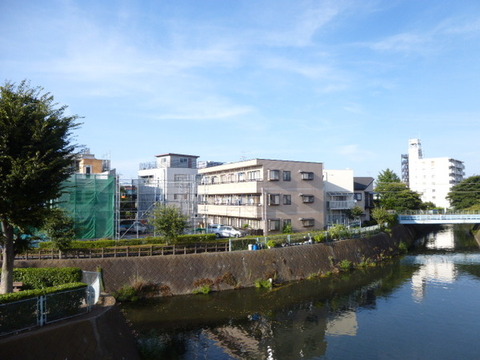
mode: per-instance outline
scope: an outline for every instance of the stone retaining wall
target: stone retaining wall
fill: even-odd
[[[253,287],[256,280],[272,278],[280,282],[300,280],[311,275],[333,271],[340,261],[345,259],[357,264],[367,259],[375,261],[383,256],[396,255],[400,240],[410,244],[415,240],[414,228],[399,225],[394,228],[391,236],[384,233],[365,239],[346,240],[324,244],[303,245],[255,251],[240,251],[220,253],[210,253],[127,258],[48,260],[21,260],[15,262],[15,267],[62,267],[71,266],[93,271],[99,266],[103,269],[106,289],[107,292],[113,292],[137,280],[158,284],[163,294],[190,294],[203,283],[214,283],[214,290],[223,290],[238,287]]]

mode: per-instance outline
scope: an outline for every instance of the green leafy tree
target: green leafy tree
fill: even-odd
[[[386,170],[380,172],[377,178],[376,185],[378,186],[385,183],[400,183],[401,181],[397,174],[391,170],[387,168]]]
[[[427,201],[429,202],[423,202],[421,206],[421,209],[424,210],[428,210],[439,209],[433,202]]]
[[[30,228],[41,228],[51,209],[51,201],[58,198],[61,192],[61,184],[73,173],[74,151],[75,147],[70,143],[71,131],[77,127],[78,115],[65,116],[66,106],[57,106],[51,93],[44,93],[43,88],[32,88],[26,80],[17,85],[9,82],[0,87],[0,238],[3,258],[0,290],[2,294],[12,292],[15,243],[15,232],[26,232]]]
[[[447,197],[450,202],[451,206],[457,209],[471,209],[478,208],[480,204],[480,176],[476,175],[477,176],[472,176],[465,179],[460,183],[452,187]]]
[[[168,242],[175,242],[178,236],[182,234],[186,227],[188,222],[188,217],[182,213],[180,209],[174,206],[166,206],[158,203],[153,212],[153,214],[150,220],[154,227],[155,231],[159,233],[164,236]]]
[[[360,220],[362,215],[364,215],[364,210],[359,206],[355,206],[351,209],[348,209],[347,211],[347,215],[349,219],[356,220]]]
[[[395,225],[398,221],[397,215],[391,213],[387,210],[383,208],[379,207],[373,209],[372,214],[373,219],[380,225],[388,224],[390,226]]]
[[[399,211],[410,210],[417,210],[421,209],[422,205],[420,194],[411,190],[403,183],[385,183],[375,189],[379,197],[379,202],[380,206],[386,209]]]
[[[376,202],[377,207],[379,207],[390,210],[402,211],[407,210],[418,210],[422,208],[422,202],[420,196],[420,194],[409,189],[406,184],[402,183],[397,175],[389,169],[379,173],[379,175],[377,179],[375,191],[378,197]]]
[[[60,250],[64,250],[70,247],[71,242],[75,237],[74,225],[74,221],[72,217],[63,209],[59,208],[53,208],[48,216],[45,221],[42,230],[44,230],[46,234],[52,242],[55,248]]]

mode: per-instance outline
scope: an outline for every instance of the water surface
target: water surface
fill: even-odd
[[[465,227],[452,227],[428,236],[420,250],[385,265],[352,272],[344,275],[287,284],[271,291],[262,289],[246,289],[209,294],[163,298],[124,308],[138,334],[146,358],[155,359],[480,359],[478,343],[480,326],[480,253],[478,245]]]

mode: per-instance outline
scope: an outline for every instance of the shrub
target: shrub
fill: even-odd
[[[194,285],[196,289],[192,292],[195,294],[209,294],[212,290],[212,289],[214,282],[210,279],[205,278],[203,279],[195,280]]]
[[[399,247],[400,253],[404,254],[408,252],[408,245],[404,242],[402,240],[399,244],[398,249]]]
[[[138,278],[133,280],[131,284],[124,286],[114,293],[113,295],[115,299],[121,302],[135,302],[141,299],[148,298],[156,295],[160,292],[160,287],[156,284],[152,282]]]
[[[314,241],[320,243],[325,242],[327,237],[325,232],[322,232],[317,234],[313,236],[314,240]]]
[[[275,240],[272,239],[267,241],[267,245],[269,248],[273,248],[279,246],[279,243]]]
[[[255,281],[255,287],[257,288],[261,288],[272,289],[273,285],[273,281],[271,279],[261,280],[263,279],[259,279]]]
[[[117,301],[122,302],[134,302],[139,301],[140,297],[137,291],[134,287],[130,285],[126,285],[118,290],[113,295]]]
[[[13,273],[14,281],[23,282],[24,286],[24,289],[42,289],[81,281],[82,277],[82,270],[79,268],[68,267],[66,268],[16,268]]]
[[[340,270],[346,272],[352,270],[353,266],[353,263],[351,261],[344,259],[339,264]]]
[[[104,239],[83,241],[77,240],[71,242],[70,249],[93,249],[120,246],[152,245],[165,245],[167,240],[163,237],[144,237],[146,238],[134,239],[114,240]],[[216,234],[194,234],[192,235],[181,235],[177,237],[176,243],[179,244],[199,243],[206,242],[212,242],[216,240]],[[54,247],[54,243],[47,241],[39,244],[40,249],[50,249]]]

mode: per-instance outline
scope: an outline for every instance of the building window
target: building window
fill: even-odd
[[[283,171],[283,181],[291,181],[291,171]]]
[[[86,165],[85,168],[85,174],[91,174],[93,173],[93,169],[92,165]]]
[[[314,196],[312,195],[301,195],[302,199],[302,202],[305,203],[313,203],[314,201]]]
[[[280,205],[280,195],[278,194],[269,194],[269,205]]]
[[[268,173],[268,180],[271,181],[279,181],[280,179],[280,171],[278,170],[269,170]]]
[[[286,205],[291,205],[291,195],[283,195],[283,204]]]
[[[238,176],[238,182],[244,182],[245,180],[245,173],[243,172],[239,172],[237,176]]]
[[[180,182],[187,181],[189,180],[189,176],[185,174],[175,174],[174,177],[174,182]]]
[[[281,222],[283,222],[283,228],[282,228],[285,232],[285,230],[290,228],[291,231],[291,219],[285,219]]]
[[[280,220],[278,219],[270,219],[269,222],[269,231],[279,231],[280,229]]]
[[[315,220],[312,218],[303,218],[299,219],[301,220],[303,226],[306,227],[313,227],[315,223]]]
[[[362,201],[362,193],[355,193],[354,195],[354,199],[357,201]]]
[[[255,170],[257,171],[249,171],[247,174],[249,182],[250,181],[256,181],[260,180],[260,170]]]
[[[314,173],[312,172],[301,172],[301,179],[304,180],[313,180],[314,178]]]

